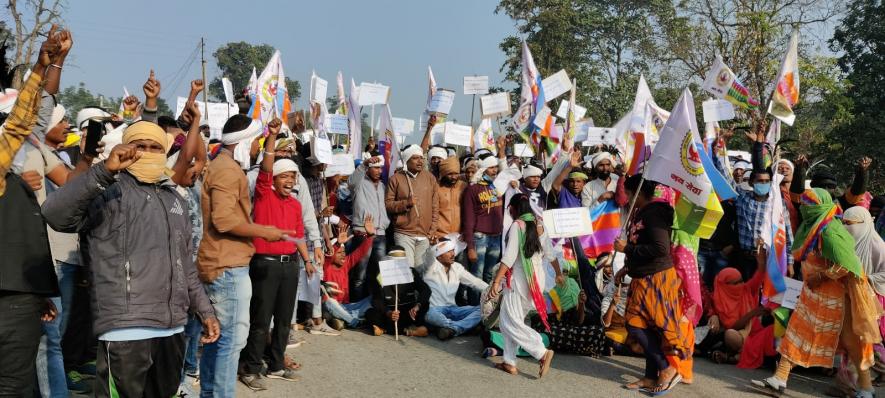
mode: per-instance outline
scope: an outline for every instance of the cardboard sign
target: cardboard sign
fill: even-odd
[[[534,153],[532,149],[529,145],[520,143],[516,143],[513,148],[513,152],[514,156],[527,158],[534,157]]]
[[[584,146],[607,145],[614,145],[616,137],[616,134],[613,128],[594,127],[588,126],[586,129],[587,133],[587,137],[583,144]]]
[[[705,123],[711,123],[726,120],[730,120],[735,118],[735,112],[734,107],[731,102],[721,99],[711,99],[703,102],[702,104],[704,120]]]
[[[545,105],[536,115],[532,123],[538,128],[542,129],[545,127],[546,123],[552,112],[550,108]],[[555,120],[552,121],[555,123]]]
[[[326,125],[327,133],[336,134],[349,134],[349,121],[346,115],[332,114],[327,115],[325,126]]]
[[[326,100],[328,85],[327,81],[315,75],[313,75],[311,79],[311,83],[310,101],[313,102],[323,104]]]
[[[771,301],[779,303],[784,307],[794,310],[803,286],[803,282],[788,277],[784,277],[786,288],[784,292],[778,294],[771,298]]]
[[[434,125],[431,131],[431,145],[443,145],[445,142],[445,135],[446,123],[439,123]]]
[[[351,154],[334,154],[331,161],[327,166],[324,173],[325,177],[329,177],[339,175],[348,176],[354,173],[355,167],[353,157]]]
[[[209,124],[211,134],[215,134],[220,135],[224,125],[229,117],[239,113],[238,105],[226,103],[208,103],[208,114],[204,114],[206,110],[206,105],[201,101],[195,101],[201,113],[201,124]],[[174,117],[177,119],[183,111],[187,100],[185,97],[177,97],[176,111]]]
[[[312,138],[310,147],[311,151],[311,156],[308,158],[311,162],[316,163],[330,164],[332,160],[332,155],[331,142],[326,138],[315,137]]]
[[[500,93],[496,93],[480,97],[480,104],[482,116],[483,118],[500,116],[508,116],[511,112],[511,107],[510,92],[502,92]]]
[[[386,286],[412,283],[414,280],[408,260],[403,258],[399,259],[379,261],[379,267],[381,282],[381,286]]]
[[[392,120],[394,131],[396,135],[402,137],[410,135],[414,132],[415,125],[415,121],[410,119],[401,118],[397,118],[393,117]]]
[[[427,108],[427,112],[444,115],[448,115],[452,107],[455,95],[455,91],[444,89],[437,89],[430,102]]]
[[[463,79],[463,86],[464,95],[484,95],[488,94],[489,90],[489,80],[488,76],[465,76]]]
[[[543,213],[544,226],[550,238],[563,238],[590,235],[593,231],[590,216],[590,211],[584,207],[548,210]]]
[[[449,144],[469,147],[471,142],[472,127],[467,125],[461,125],[450,122],[446,122],[445,131],[445,142]]]
[[[562,119],[568,119],[568,112],[569,100],[562,100],[556,114],[556,116]],[[579,120],[583,119],[586,114],[587,109],[579,105],[575,104],[574,109],[575,116],[575,120]]]
[[[565,93],[571,90],[572,85],[571,80],[564,69],[542,80],[542,85],[544,92],[545,101],[548,102]]]
[[[358,102],[360,106],[368,106],[380,104],[386,104],[388,100],[390,89],[389,87],[380,84],[368,83],[362,82],[359,87]]]

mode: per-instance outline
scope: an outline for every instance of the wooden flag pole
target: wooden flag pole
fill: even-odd
[[[395,307],[394,311],[398,311],[398,285],[395,285]],[[398,340],[398,320],[394,322],[395,326],[395,340],[399,341]]]

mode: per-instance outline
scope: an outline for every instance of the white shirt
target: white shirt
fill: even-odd
[[[583,188],[581,197],[583,206],[591,208],[591,209],[599,205],[598,198],[606,192],[615,192],[619,176],[610,173],[610,181],[606,186],[605,181],[597,178],[587,183]]]
[[[431,295],[429,304],[431,308],[435,307],[456,306],[455,297],[460,284],[468,286],[481,291],[487,288],[488,284],[468,272],[461,264],[454,262],[446,273],[445,267],[438,260],[434,259],[432,264],[427,268],[424,274],[424,281],[431,290]]]

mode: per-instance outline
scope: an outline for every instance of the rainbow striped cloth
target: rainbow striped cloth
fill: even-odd
[[[610,199],[595,207],[589,210],[594,234],[578,237],[583,250],[588,259],[594,259],[603,253],[615,251],[613,244],[620,232],[620,210],[614,200]]]

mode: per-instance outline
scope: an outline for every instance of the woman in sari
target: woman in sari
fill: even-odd
[[[869,368],[873,365],[873,345],[881,341],[877,321],[882,309],[874,299],[859,259],[854,250],[854,240],[839,219],[841,210],[827,191],[819,188],[805,190],[800,199],[800,212],[802,220],[792,247],[794,258],[802,261],[803,288],[778,350],[782,356],[774,376],[761,380],[752,380],[750,387],[766,395],[779,396],[785,391],[788,377],[793,366],[833,368],[836,350],[841,347],[846,350],[851,360],[858,370],[858,388],[855,397],[874,397]]]
[[[506,246],[499,267],[489,291],[489,296],[493,298],[498,295],[503,283],[503,292],[500,304],[499,327],[504,339],[503,362],[496,365],[497,368],[511,374],[517,374],[516,361],[517,351],[521,348],[540,362],[539,378],[544,376],[549,369],[554,352],[545,348],[540,334],[525,323],[525,318],[531,310],[536,310],[544,327],[548,330],[546,301],[543,295],[544,290],[545,274],[543,262],[545,259],[551,263],[556,274],[555,280],[557,285],[563,286],[565,281],[548,238],[536,221],[528,196],[520,193],[512,198],[509,205],[509,211],[514,220],[507,234]]]
[[[635,196],[635,211],[627,227],[628,240],[615,240],[615,250],[625,253],[625,267],[615,275],[616,284],[620,284],[626,274],[631,277],[630,290],[625,315],[629,336],[639,343],[646,358],[645,374],[639,381],[625,385],[626,389],[646,391],[654,395],[661,395],[669,391],[683,379],[677,368],[668,362],[668,355],[673,355],[684,359],[691,350],[691,345],[680,324],[683,318],[680,302],[680,280],[674,267],[670,251],[674,209],[667,203],[654,200],[656,183],[649,181],[642,182],[641,175],[633,175],[625,181],[625,190],[628,195]],[[662,348],[665,344],[668,349],[666,353]]]

